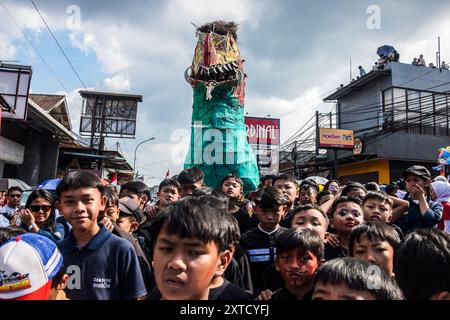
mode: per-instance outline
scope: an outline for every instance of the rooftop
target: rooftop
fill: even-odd
[[[138,102],[142,102],[142,95],[127,94],[117,93],[104,92],[94,91],[84,90],[80,90],[79,92],[82,97],[84,98],[95,97],[93,96],[102,97],[114,97],[121,100],[137,100]]]
[[[382,69],[380,70],[373,70],[367,73],[363,76],[359,78],[340,88],[335,92],[323,99],[325,103],[326,102],[332,102],[341,98],[345,96],[351,92],[356,90],[360,90],[363,86],[372,81],[378,78],[386,76],[391,74],[391,69]]]
[[[30,94],[29,97],[44,110],[48,112],[49,112],[55,108],[65,97],[64,95],[39,94]]]

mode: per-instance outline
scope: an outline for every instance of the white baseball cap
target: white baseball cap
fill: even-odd
[[[39,300],[47,300],[51,286],[51,279],[57,274],[61,267],[63,259],[55,243],[45,237],[38,234],[29,233],[14,237],[0,247],[0,299],[16,299]]]

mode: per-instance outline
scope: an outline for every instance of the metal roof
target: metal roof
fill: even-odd
[[[373,70],[356,80],[351,82],[347,85],[340,88],[335,92],[323,99],[324,102],[332,102],[339,99],[356,90],[360,90],[364,86],[370,82],[378,78],[386,76],[391,74],[391,69],[382,69],[380,70]]]
[[[127,99],[136,100],[139,102],[142,102],[142,95],[127,94],[117,93],[103,92],[95,91],[83,90],[78,91],[83,98],[87,98],[95,96],[104,97],[114,97],[118,99],[125,100]]]

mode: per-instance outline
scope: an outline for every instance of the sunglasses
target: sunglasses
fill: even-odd
[[[48,212],[50,211],[52,207],[47,205],[32,205],[29,207],[32,212],[38,212],[42,209],[43,212]]]
[[[21,196],[21,194],[12,194],[10,195],[9,196],[9,197],[14,198],[20,198]]]

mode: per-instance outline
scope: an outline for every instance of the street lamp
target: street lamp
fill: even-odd
[[[136,177],[136,166],[135,168],[136,160],[136,154],[137,150],[141,144],[142,145],[144,143],[155,139],[155,137],[151,137],[151,138],[145,140],[139,143],[135,149],[134,155],[133,172],[134,173],[133,176]]]

